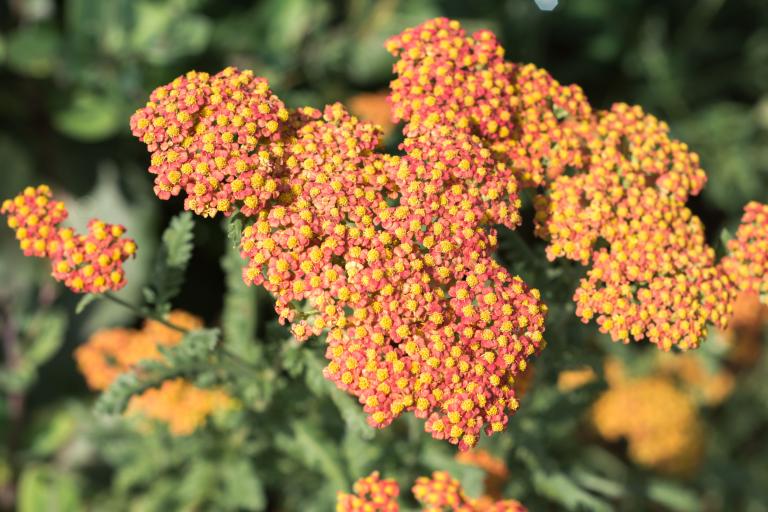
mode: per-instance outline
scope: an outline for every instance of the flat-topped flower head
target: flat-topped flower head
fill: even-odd
[[[184,436],[192,434],[206,422],[208,418],[218,413],[236,408],[236,402],[224,391],[220,389],[202,389],[181,378],[164,381],[158,388],[151,388],[138,395],[132,396],[126,409],[126,415],[139,417],[165,424],[172,435],[177,436]]]
[[[80,236],[70,229],[59,230],[60,249],[53,257],[53,277],[62,282],[74,292],[101,293],[122,288],[126,283],[123,263],[135,254],[136,245],[133,240],[124,238],[125,228],[120,225],[108,224],[94,218],[88,225],[88,233]]]
[[[154,91],[145,107],[137,111],[131,118],[132,133],[147,145],[148,150],[152,153],[149,171],[156,175],[154,192],[161,200],[184,193],[186,208],[202,216],[210,217],[220,213],[228,215],[234,211],[233,198],[258,178],[264,182],[259,188],[270,180],[273,170],[269,155],[262,154],[259,149],[263,143],[281,139],[280,127],[288,118],[288,112],[282,102],[272,94],[266,79],[254,76],[251,71],[241,71],[230,67],[213,76],[193,71]],[[275,196],[274,188],[267,196]]]
[[[125,237],[125,228],[120,225],[108,224],[95,218],[89,221],[87,234],[78,234],[75,230],[58,226],[67,218],[68,213],[63,202],[52,200],[52,193],[45,184],[35,188],[29,187],[16,197],[3,203],[0,213],[8,216],[8,225],[16,231],[16,236],[25,255],[50,259],[53,277],[77,293],[102,293],[121,289],[126,283],[123,264],[136,253],[136,244],[132,239]]]
[[[582,146],[580,133],[591,123],[591,107],[578,86],[562,86],[545,71],[530,64],[511,63],[504,60],[504,50],[490,31],[480,30],[469,37],[457,21],[439,18],[407,30],[387,41],[387,49],[399,59],[393,67],[397,77],[390,85],[394,120],[407,120],[406,137],[413,137],[415,132],[440,126],[452,133],[474,134],[491,153],[495,161],[501,163],[527,186],[543,184],[548,177],[560,175],[568,165],[582,165]]]
[[[357,396],[369,416],[369,424],[378,427],[387,426],[403,412],[412,412],[418,417],[426,419],[425,429],[435,438],[447,440],[465,450],[475,445],[482,431],[489,435],[504,430],[510,413],[519,407],[514,388],[515,378],[525,370],[528,359],[543,347],[543,323],[546,307],[539,302],[537,290],[529,290],[519,278],[513,277],[491,260],[481,260],[460,279],[449,285],[446,293],[417,277],[427,275],[420,272],[397,288],[392,278],[384,279],[380,297],[370,297],[354,309],[356,314],[345,327],[331,329],[328,337],[329,347],[326,355],[331,361],[325,371],[326,376],[343,389]]]
[[[755,202],[750,202],[745,208],[741,223],[734,236],[727,244],[729,255],[724,258],[722,262],[723,269],[742,292],[752,292],[764,296],[768,293],[768,205]]]
[[[586,159],[582,168],[575,168],[573,173],[557,177],[535,201],[537,234],[548,241],[547,256],[551,261],[562,256],[591,266],[574,295],[577,315],[585,321],[596,320],[601,331],[622,342],[647,339],[663,350],[695,348],[705,336],[709,325],[724,328],[731,313],[735,290],[728,277],[716,264],[714,249],[707,245],[702,222],[684,205],[688,195],[699,193],[706,180],[697,155],[689,151],[686,145],[669,137],[667,125],[636,107],[616,103],[610,110],[597,112],[593,130],[585,132]]]
[[[429,477],[422,477],[418,478],[412,489],[413,494],[422,507],[422,512],[442,512],[446,511],[457,512],[526,512],[527,510],[522,504],[514,500],[502,500],[490,503],[485,500],[476,500],[466,495],[459,481],[446,472],[442,471],[436,471]]]

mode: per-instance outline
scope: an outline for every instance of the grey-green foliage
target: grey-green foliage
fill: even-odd
[[[15,340],[6,340],[6,344],[14,344],[13,354],[5,351],[6,362],[4,366],[0,368],[0,388],[9,393],[17,393],[25,391],[37,381],[41,367],[57,354],[63,343],[68,320],[63,311],[55,310],[41,310],[25,316],[17,334]]]
[[[122,413],[133,395],[140,394],[150,388],[157,387],[169,379],[181,376],[192,376],[208,368],[207,364],[219,338],[219,331],[215,329],[201,329],[186,333],[178,344],[168,347],[160,347],[163,360],[147,360],[141,361],[130,371],[119,376],[99,398],[96,404],[96,411],[105,414],[117,414]]]
[[[158,314],[167,314],[171,308],[171,302],[181,291],[184,281],[186,269],[192,256],[194,235],[194,220],[190,212],[183,212],[172,219],[162,235],[162,242],[160,253],[156,259],[150,285],[144,288],[144,297],[148,304],[152,306]]]

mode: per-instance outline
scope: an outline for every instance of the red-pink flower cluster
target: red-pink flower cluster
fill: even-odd
[[[253,221],[243,232],[242,253],[249,263],[244,273],[245,282],[262,285],[274,295],[281,320],[291,321],[298,340],[327,331],[329,364],[324,374],[363,403],[371,424],[383,428],[406,410],[426,419],[428,431],[465,449],[475,444],[483,430],[490,434],[504,429],[508,411],[518,408],[512,384],[516,375],[526,367],[526,359],[541,349],[545,309],[537,293],[490,258],[497,241],[492,223],[519,224],[517,183],[509,168],[490,159],[490,151],[468,132],[456,137],[442,124],[408,138],[404,157],[375,153],[381,131],[348,114],[339,103],[320,111],[306,107],[285,113],[273,136],[262,135],[253,146],[224,147],[241,158],[252,157],[269,173],[224,165],[222,173],[227,184],[245,183],[271,194],[251,200],[254,195],[221,192],[230,210],[236,208]],[[178,98],[193,89],[201,105],[211,104],[210,91],[181,79],[152,93],[156,100],[133,116],[133,127],[164,125],[165,98]],[[237,84],[242,73],[227,70],[217,75]],[[152,151],[167,155],[170,148],[150,145]],[[238,101],[250,105],[256,101],[247,94]],[[174,171],[153,169],[160,177]],[[193,116],[193,126],[204,122]]]
[[[146,107],[136,112],[131,119],[132,133],[145,143],[152,154],[149,171],[156,175],[154,191],[161,200],[185,192],[185,208],[210,218],[220,212],[226,215],[232,214],[234,200],[243,201],[253,212],[262,209],[268,200],[276,198],[278,193],[270,154],[260,151],[268,141],[280,140],[279,128],[288,118],[288,112],[281,101],[271,93],[267,81],[249,71],[240,72],[233,68],[228,68],[213,76],[193,71],[154,91]]]
[[[755,202],[750,202],[745,208],[741,223],[734,237],[727,244],[729,255],[724,258],[722,264],[725,270],[741,291],[751,292],[762,295],[768,294],[768,205]]]
[[[421,505],[422,512],[525,512],[528,510],[516,500],[503,500],[490,503],[486,500],[476,500],[467,496],[463,490],[459,481],[453,478],[445,471],[435,471],[431,477],[419,477],[412,489],[413,495]],[[397,500],[400,486],[392,479],[381,479],[377,471],[372,474],[357,481],[354,486],[354,494],[338,493],[336,512],[396,512],[400,509]]]
[[[125,230],[124,226],[108,224],[96,219],[89,221],[87,234],[79,234],[70,228],[59,228],[60,224],[67,218],[68,213],[62,202],[52,200],[52,194],[48,186],[42,184],[36,188],[28,187],[19,195],[3,203],[0,213],[8,216],[8,225],[16,231],[16,236],[25,255],[51,259],[53,277],[75,292],[90,293],[101,293],[122,288],[126,283],[123,267],[124,262],[135,254],[136,246],[134,240],[123,237]]]
[[[261,78],[229,68],[214,76],[192,72],[153,92],[150,102],[132,117],[132,129],[151,151],[156,194],[162,199],[184,192],[186,208],[204,216],[237,211],[250,219],[241,239],[242,256],[249,261],[243,278],[274,293],[280,321],[289,321],[298,340],[327,332],[329,364],[324,375],[361,400],[373,426],[384,427],[406,410],[426,419],[427,431],[464,449],[475,444],[480,433],[501,431],[517,402],[512,384],[543,345],[544,306],[538,294],[493,261],[498,224],[514,229],[521,222],[519,188],[537,186],[537,234],[549,240],[548,258],[566,257],[592,266],[575,295],[578,315],[585,321],[595,318],[602,331],[621,341],[647,338],[664,349],[695,347],[709,323],[724,326],[735,288],[705,242],[702,224],[683,204],[688,195],[698,193],[706,180],[695,153],[669,137],[668,126],[636,107],[618,104],[607,111],[594,112],[578,86],[564,86],[536,66],[504,62],[504,50],[488,30],[468,36],[457,22],[439,18],[407,30],[387,43],[388,50],[398,57],[390,100],[395,120],[405,122],[401,156],[376,152],[381,130],[350,115],[339,103],[323,109],[286,109]]]
[[[708,324],[725,327],[736,292],[726,274],[716,264],[714,250],[707,245],[702,223],[684,204],[687,197],[700,191],[707,177],[698,165],[698,155],[690,152],[685,144],[669,138],[667,125],[638,108],[616,103],[611,110],[596,113],[592,130],[583,132],[588,156],[582,168],[574,168],[573,174],[558,176],[536,200],[538,235],[550,240],[546,255],[551,259],[563,257],[592,265],[575,294],[578,316],[586,322],[595,318],[601,330],[619,342],[647,339],[667,351],[674,345],[684,349],[696,347],[705,336]]]
[[[578,85],[562,86],[545,71],[530,64],[511,63],[504,60],[504,50],[490,31],[481,30],[469,37],[457,21],[437,18],[405,31],[387,42],[387,49],[399,59],[394,68],[397,78],[390,83],[394,119],[408,121],[405,133],[407,137],[437,129],[441,138],[467,137],[486,149],[492,165],[479,167],[482,173],[497,175],[502,184],[515,183],[509,175],[516,175],[526,186],[542,184],[549,174],[559,174],[569,165],[581,164],[582,150],[578,133],[584,119],[589,119],[591,108]],[[498,202],[496,197],[485,197],[489,201]]]

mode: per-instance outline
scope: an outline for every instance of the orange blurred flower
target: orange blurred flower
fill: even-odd
[[[666,376],[656,375],[640,378],[630,378],[622,382],[612,383],[607,391],[594,404],[591,414],[592,423],[601,437],[612,442],[626,438],[629,458],[638,464],[671,474],[686,475],[693,473],[701,462],[704,449],[703,428],[694,402],[690,396],[678,388],[672,379]]]
[[[81,372],[92,389],[101,390],[107,389],[119,375],[129,371],[142,360],[162,360],[162,355],[158,348],[162,346],[173,346],[182,341],[183,333],[154,320],[148,320],[140,330],[120,329],[109,329],[98,331],[84,344],[75,351],[75,357]],[[173,435],[188,435],[204,423],[207,418],[216,411],[231,409],[236,405],[233,399],[220,389],[201,389],[183,379],[179,378],[163,382],[158,388],[153,388],[131,398],[125,414],[132,416],[140,416],[165,423]],[[173,311],[168,316],[168,322],[191,331],[203,326],[201,319],[183,311]]]
[[[360,93],[353,96],[347,100],[350,111],[362,120],[371,122],[379,126],[382,130],[382,138],[385,139],[393,132],[395,126],[392,120],[390,106],[388,102],[388,91],[380,91],[369,93]]]

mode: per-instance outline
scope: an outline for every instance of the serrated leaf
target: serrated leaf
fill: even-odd
[[[329,485],[336,489],[345,489],[349,487],[349,480],[334,444],[318,428],[306,421],[296,420],[291,425],[292,436],[279,437],[276,441],[277,446],[293,457],[299,458],[306,466],[322,473],[329,481]]]
[[[163,246],[166,252],[166,264],[171,267],[185,267],[191,258],[193,248],[194,228],[194,221],[191,212],[186,211],[181,213],[172,219],[168,227],[162,235]]]
[[[181,376],[188,376],[194,372],[200,372],[200,361],[206,361],[218,343],[219,337],[219,329],[201,329],[187,333],[177,345],[158,348],[165,358],[161,361],[152,359],[139,361],[132,371],[120,375],[100,396],[95,405],[95,411],[104,414],[118,414],[124,411],[131,397],[142,393],[148,389],[161,385],[164,381]]]
[[[185,273],[192,256],[194,235],[194,221],[191,212],[183,212],[172,219],[162,236],[162,245],[154,269],[149,292],[144,292],[144,296],[153,307],[157,312],[164,314],[170,310],[170,301],[180,293],[184,280]]]
[[[205,360],[215,348],[218,342],[220,331],[215,329],[200,329],[187,333],[177,345],[166,347],[160,347],[160,351],[165,357],[166,362],[170,365],[176,367],[182,367],[197,362]]]

